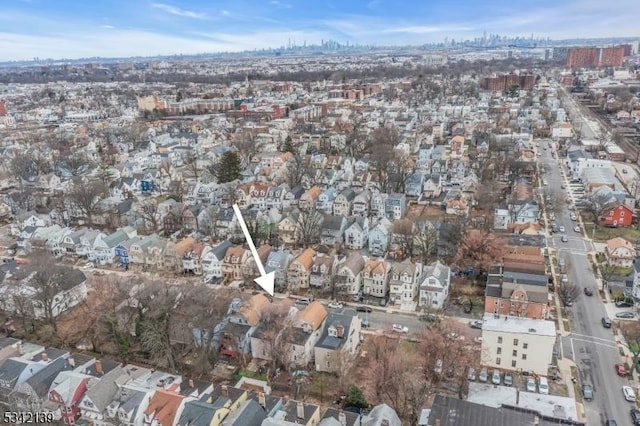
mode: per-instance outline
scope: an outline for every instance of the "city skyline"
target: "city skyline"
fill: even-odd
[[[470,39],[493,33],[508,36],[530,36],[555,39],[635,36],[637,29],[632,14],[625,12],[634,8],[635,0],[621,0],[614,11],[604,2],[571,0],[559,5],[549,0],[539,1],[533,6],[500,0],[481,5],[469,0],[449,1],[437,0],[424,4],[416,1],[392,2],[385,0],[299,4],[284,0],[227,0],[214,2],[165,0],[137,1],[115,0],[90,3],[73,0],[54,2],[43,0],[18,0],[6,5],[0,18],[0,61],[29,60],[36,58],[122,57],[245,51],[286,46],[295,41],[296,45],[319,44],[323,41],[334,40],[344,43],[378,45],[417,45],[455,39]]]

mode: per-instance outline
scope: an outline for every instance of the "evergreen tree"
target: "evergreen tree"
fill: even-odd
[[[361,389],[354,385],[351,385],[348,390],[345,401],[345,404],[348,406],[363,408],[368,408],[369,404],[367,402]]]
[[[282,152],[289,152],[293,154],[295,154],[295,149],[292,143],[292,140],[290,136],[287,136],[287,137],[285,140],[282,150]]]
[[[217,174],[218,183],[224,183],[233,181],[241,178],[241,162],[237,154],[232,151],[228,151],[230,152],[225,153],[223,157],[218,166]]]

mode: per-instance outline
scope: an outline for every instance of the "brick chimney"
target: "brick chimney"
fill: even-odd
[[[18,353],[19,356],[25,355],[24,354],[23,344],[22,341],[18,341],[16,345],[16,349]]]
[[[68,361],[69,366],[73,368],[75,368],[76,364],[75,366],[75,361],[73,357],[69,357],[67,363]]]
[[[228,398],[228,389],[227,385],[222,385],[221,388],[221,395]]]
[[[43,352],[41,355],[41,357],[42,361],[47,362],[49,361],[49,358],[46,352]]]
[[[344,335],[344,327],[340,324],[336,326],[336,334],[338,338],[342,338]]]
[[[390,426],[389,420],[387,419],[382,419],[381,422],[381,426]]]
[[[305,418],[304,411],[304,403],[300,401],[298,401],[297,404],[297,418],[299,419],[303,419]]]
[[[258,401],[260,405],[264,408],[266,408],[266,400],[265,393],[263,392],[259,392],[258,395]]]
[[[104,374],[102,365],[101,360],[96,360],[95,365],[96,372],[101,375],[103,375]]]
[[[189,379],[189,382],[188,383],[190,388],[195,388],[194,380],[193,379]]]
[[[347,422],[346,418],[346,414],[345,413],[341,411],[339,414],[338,419],[341,426],[346,426]]]

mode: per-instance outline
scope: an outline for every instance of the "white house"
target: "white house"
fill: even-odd
[[[316,367],[316,371],[333,372],[343,372],[346,365],[347,357],[355,357],[358,346],[360,342],[361,326],[361,321],[355,311],[348,310],[342,313],[331,312],[326,319],[326,325],[322,334],[314,348],[314,360]]]
[[[398,304],[403,303],[413,302],[418,294],[419,284],[420,286],[423,267],[422,263],[414,263],[407,259],[399,263],[392,263],[389,283],[390,291],[390,300]]]
[[[387,251],[391,237],[393,225],[388,219],[382,217],[369,232],[368,241],[368,249],[371,254],[375,256],[383,256]]]
[[[632,267],[635,259],[636,259],[636,251],[633,244],[625,239],[620,237],[616,237],[607,241],[605,249],[605,253],[608,264],[615,266],[626,267]]]
[[[337,285],[342,293],[350,295],[357,295],[361,290],[361,283],[362,271],[365,264],[365,259],[356,251],[352,251],[343,262],[338,265],[337,274]]]
[[[371,259],[366,261],[362,273],[362,277],[364,294],[380,298],[383,298],[387,296],[388,285],[389,279],[390,263],[384,260]]]
[[[357,250],[363,249],[367,245],[369,230],[369,220],[365,217],[358,217],[350,220],[351,223],[348,225],[344,233],[345,237],[344,239],[346,247],[350,249]]]
[[[451,268],[437,261],[434,263],[423,268],[422,281],[419,292],[419,306],[428,309],[443,309],[445,303],[449,294],[451,283]]]
[[[551,321],[521,317],[503,316],[486,313],[483,319],[481,361],[482,365],[491,368],[516,371],[524,371],[542,376],[547,376],[549,367],[552,362],[554,348],[556,341],[556,331],[555,322]]]
[[[233,245],[230,240],[226,240],[216,246],[206,246],[202,253],[201,262],[204,281],[209,282],[222,278],[222,266],[227,250]]]

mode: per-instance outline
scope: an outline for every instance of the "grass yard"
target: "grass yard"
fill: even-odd
[[[640,229],[632,228],[610,228],[599,226],[594,231],[594,225],[590,224],[585,224],[586,236],[593,236],[593,239],[598,242],[605,242],[616,237],[622,237],[628,240],[634,244],[640,243]]]

